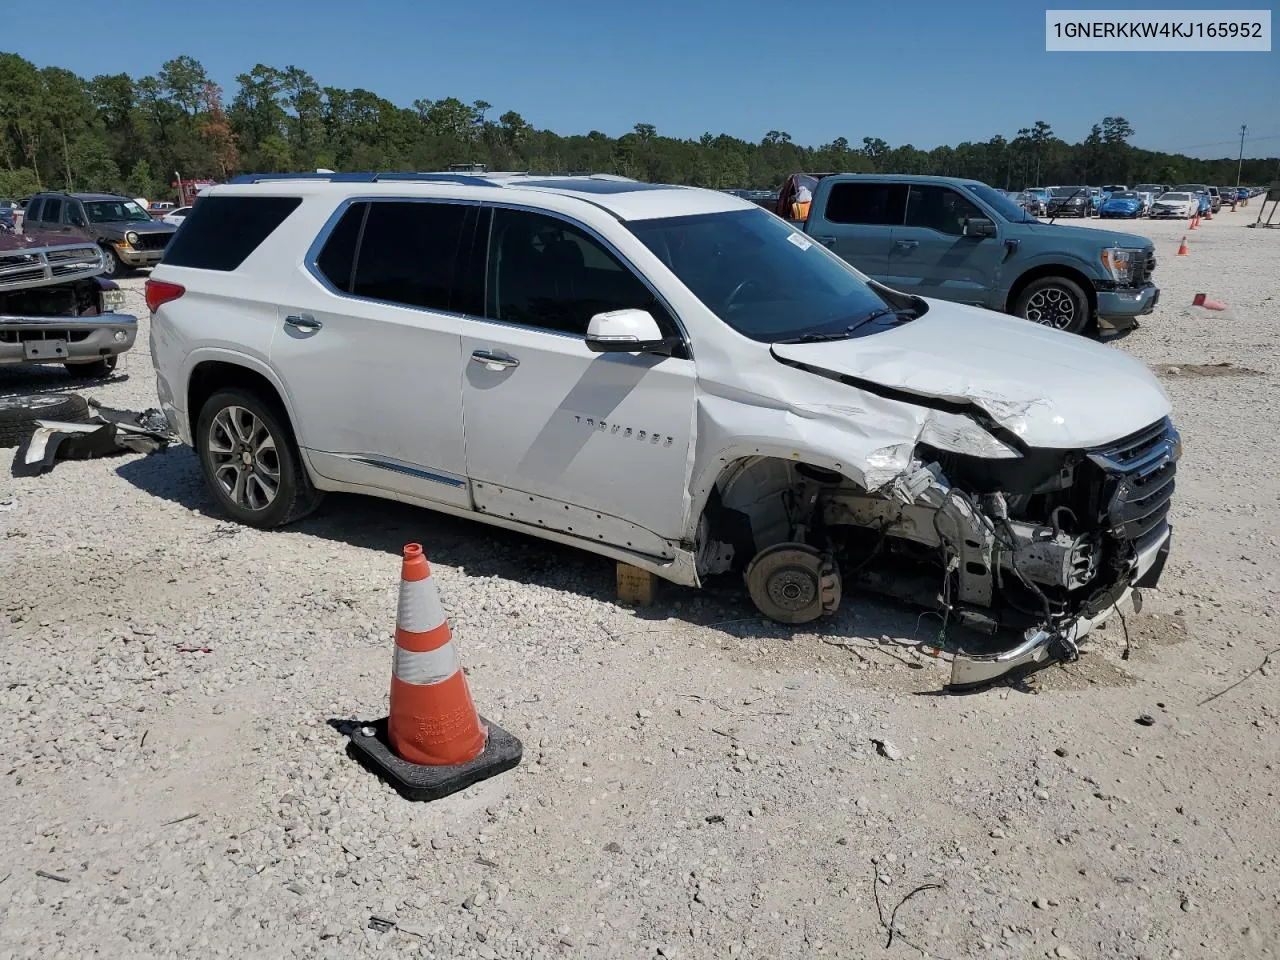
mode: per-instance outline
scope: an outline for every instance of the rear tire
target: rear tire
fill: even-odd
[[[1090,322],[1090,310],[1088,297],[1080,286],[1068,278],[1055,276],[1036,279],[1022,291],[1015,305],[1014,313],[1022,318],[1070,333],[1081,333]]]
[[[194,441],[206,483],[223,510],[240,523],[259,528],[273,528],[296,521],[314,511],[324,495],[313,487],[283,409],[248,389],[230,388],[216,392],[203,404],[197,422]]]

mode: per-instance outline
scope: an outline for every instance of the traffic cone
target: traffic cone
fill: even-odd
[[[1190,230],[1195,230],[1199,227],[1200,217],[1198,211],[1191,220],[1189,227]]]
[[[1205,220],[1213,220],[1212,210],[1210,209],[1206,210],[1203,216]]]
[[[523,749],[520,740],[478,716],[428,563],[419,543],[404,546],[388,717],[371,724],[349,725],[350,747],[356,757],[410,800],[436,800],[518,765]]]
[[[1203,293],[1196,293],[1193,299],[1193,305],[1216,311],[1221,311],[1226,309],[1226,304],[1208,297]]]
[[[1189,255],[1189,249],[1186,236],[1184,235],[1177,253],[1178,256],[1185,256]]]

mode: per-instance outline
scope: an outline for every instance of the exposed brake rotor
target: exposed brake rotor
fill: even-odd
[[[800,543],[782,543],[767,548],[756,555],[746,570],[746,580],[749,593],[758,610],[770,619],[787,624],[807,623],[836,610],[841,600],[841,583],[839,571],[829,556],[806,544]]]

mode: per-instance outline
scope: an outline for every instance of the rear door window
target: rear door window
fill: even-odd
[[[29,202],[24,212],[24,220],[34,222],[40,221],[43,202],[42,197]]]
[[[209,196],[201,199],[167,247],[163,259],[169,265],[219,271],[236,270],[284,221],[302,203],[299,197],[237,196]]]
[[[60,198],[49,197],[44,200],[44,205],[40,218],[41,222],[57,224],[61,218],[63,202]]]
[[[904,184],[880,183],[841,182],[833,185],[828,196],[824,217],[829,223],[886,226],[897,226],[903,223],[908,188]]]
[[[351,292],[358,296],[414,307],[450,311],[454,273],[464,229],[477,206],[456,203],[404,201],[370,201],[359,246]]]

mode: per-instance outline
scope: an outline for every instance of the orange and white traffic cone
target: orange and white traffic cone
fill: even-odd
[[[483,750],[487,734],[479,721],[430,569],[420,544],[410,544],[404,547],[390,695],[389,738],[392,748],[400,758],[415,764],[446,765],[469,762]]]
[[[518,765],[523,747],[517,738],[478,716],[430,568],[420,544],[404,546],[391,683],[389,717],[372,725],[357,725],[351,732],[351,748],[359,760],[384,778],[408,799],[432,801]]]
[[[1200,220],[1200,216],[1198,212],[1192,217],[1189,227],[1190,230],[1194,230],[1198,228]]]
[[[1213,220],[1212,210],[1210,209],[1206,210],[1203,216],[1205,220]]]
[[[1221,311],[1226,309],[1225,303],[1216,300],[1208,297],[1203,293],[1196,293],[1193,299],[1193,305],[1216,311]]]
[[[1178,256],[1185,256],[1189,255],[1189,249],[1186,236],[1184,235],[1177,253]]]

